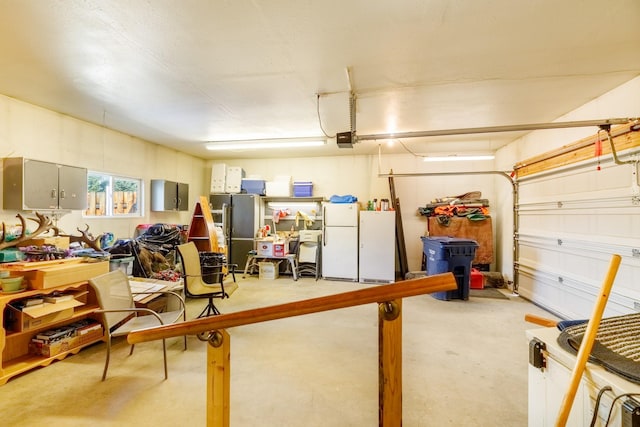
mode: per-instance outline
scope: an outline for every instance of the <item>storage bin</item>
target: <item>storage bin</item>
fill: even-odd
[[[450,272],[454,274],[458,286],[456,290],[451,291],[437,292],[430,294],[435,298],[443,300],[459,299],[468,300],[469,295],[470,283],[471,265],[475,255],[476,250],[479,246],[476,241],[467,239],[447,237],[421,237],[423,244],[423,249],[426,259],[427,274],[432,275]]]
[[[251,194],[264,195],[266,194],[266,184],[265,180],[257,179],[242,179],[242,184],[241,189],[243,193]]]
[[[312,197],[313,182],[308,181],[293,182],[293,193],[294,197]]]
[[[265,185],[266,196],[271,197],[291,197],[292,193],[291,192],[291,183],[288,181],[267,181]]]
[[[222,268],[225,262],[225,256],[223,253],[203,251],[199,253],[199,259],[200,261],[202,278],[205,283],[211,284],[220,283],[221,280]]]
[[[135,258],[134,256],[117,257],[116,255],[111,255],[109,262],[109,266],[110,270],[108,271],[113,271],[119,269],[123,271],[126,275],[130,276],[132,275],[133,265]]]

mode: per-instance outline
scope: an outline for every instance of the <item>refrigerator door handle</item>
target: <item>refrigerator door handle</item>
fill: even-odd
[[[323,247],[326,246],[326,217],[326,207],[324,206],[322,206],[322,243]]]
[[[228,204],[224,203],[223,203],[221,207],[222,207],[221,211],[222,217],[222,228],[230,234],[230,231],[228,227]]]

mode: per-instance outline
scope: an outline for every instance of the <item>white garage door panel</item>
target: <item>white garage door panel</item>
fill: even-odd
[[[640,310],[640,202],[634,195],[631,185],[631,169],[630,165],[616,166],[610,162],[597,172],[594,165],[539,177],[529,178],[519,183],[518,274],[519,294],[566,318],[584,318],[590,316],[595,300],[607,271],[612,253],[620,254],[623,258],[607,307],[606,315],[618,315]]]

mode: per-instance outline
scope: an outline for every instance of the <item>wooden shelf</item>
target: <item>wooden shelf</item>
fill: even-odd
[[[104,336],[102,339],[98,339],[78,346],[66,351],[51,357],[47,357],[28,354],[3,363],[3,373],[0,379],[0,385],[4,385],[12,377],[27,372],[37,366],[45,367],[57,360],[62,360],[71,355],[76,354],[81,350],[86,347],[100,341],[104,341]]]
[[[200,196],[199,201],[196,203],[187,235],[187,241],[193,241],[199,252],[219,252],[216,230],[211,211],[209,207],[208,199],[204,196]]]
[[[0,352],[2,356],[0,367],[0,386],[8,382],[12,377],[21,374],[37,367],[47,366],[56,360],[61,360],[70,355],[78,353],[82,348],[104,339],[104,336],[83,343],[53,356],[49,357],[30,354],[29,345],[33,337],[41,331],[68,324],[83,319],[93,317],[97,320],[101,320],[95,312],[99,307],[95,292],[86,280],[85,281],[62,285],[45,289],[33,289],[17,293],[0,295],[0,322],[2,326],[0,330]],[[10,309],[8,305],[14,301],[20,300],[38,295],[46,295],[52,292],[71,291],[82,291],[75,298],[85,304],[74,308],[71,316],[66,318],[44,323],[34,328],[24,331],[6,330],[10,326],[5,318]]]
[[[261,199],[266,202],[272,202],[270,201],[277,202],[314,202],[316,203],[325,201],[324,197],[288,197],[266,196],[262,196]]]

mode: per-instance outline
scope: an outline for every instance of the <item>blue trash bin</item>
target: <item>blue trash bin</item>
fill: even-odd
[[[423,250],[425,255],[427,275],[432,275],[450,272],[454,274],[458,286],[456,290],[431,293],[432,297],[442,300],[447,300],[455,299],[468,300],[469,296],[471,266],[475,255],[475,251],[479,246],[476,241],[462,238],[444,237],[421,237],[423,244]]]

